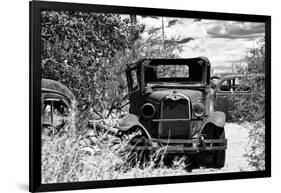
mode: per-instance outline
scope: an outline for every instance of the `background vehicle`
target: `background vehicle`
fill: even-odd
[[[44,128],[54,133],[56,132],[65,125],[68,120],[70,113],[72,109],[73,102],[75,98],[71,91],[65,86],[59,82],[54,80],[46,79],[42,79],[41,86],[41,103],[42,107],[41,118],[42,128]]]
[[[235,102],[233,101],[240,99],[242,100],[249,96],[253,94],[249,85],[249,80],[255,78],[262,78],[262,76],[256,75],[249,75],[229,74],[221,79],[221,80],[214,90],[214,104],[215,110],[224,112],[226,116],[226,121],[233,121],[232,112],[235,107]]]

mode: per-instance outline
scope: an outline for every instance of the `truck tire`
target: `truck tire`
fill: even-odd
[[[224,167],[225,163],[226,154],[226,150],[217,150],[216,152],[215,150],[213,161],[213,166],[216,168],[220,168]],[[225,132],[223,131],[219,137],[219,139],[225,139]]]
[[[140,167],[146,166],[144,165],[150,161],[151,150],[132,150],[133,147],[142,146],[148,146],[150,145],[145,142],[138,143],[130,142],[131,147],[130,148],[128,151],[130,155],[128,157],[130,158],[126,161],[129,162],[130,162],[131,166],[133,167],[138,164],[139,166]],[[139,127],[134,127],[126,132],[122,134],[128,136],[142,129]],[[130,139],[138,138],[138,139],[142,138],[145,139],[148,137],[143,134],[139,135],[138,135]],[[128,139],[127,136],[126,138]]]
[[[213,151],[203,151],[191,157],[192,169],[193,169],[196,167],[205,166],[203,167],[212,168],[216,168],[220,169],[220,168],[224,167],[225,164],[226,150],[215,150]],[[214,133],[208,133],[207,137],[205,138],[209,139],[213,138],[220,139],[225,139],[225,133],[223,129],[223,132],[218,136]]]

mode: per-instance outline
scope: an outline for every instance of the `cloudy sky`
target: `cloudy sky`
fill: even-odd
[[[168,39],[173,36],[186,40],[183,45],[184,49],[183,53],[181,53],[181,57],[191,57],[204,56],[208,57],[212,65],[217,72],[231,71],[231,65],[242,59],[245,55],[245,51],[251,48],[257,47],[259,42],[264,39],[265,31],[265,24],[263,23],[229,21],[197,19],[173,18],[163,17],[164,25],[164,30],[166,38]],[[144,17],[138,16],[137,18],[138,22],[145,24],[146,28],[145,27],[146,35],[149,30],[154,29],[160,34],[162,33],[162,17]]]

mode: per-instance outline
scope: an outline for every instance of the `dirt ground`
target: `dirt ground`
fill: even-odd
[[[248,141],[248,126],[251,126],[249,125],[243,124],[245,125],[239,125],[235,123],[227,123],[225,127],[225,131],[227,140],[228,140],[228,145],[226,153],[226,160],[225,167],[221,169],[204,169],[202,168],[193,170],[191,174],[206,173],[210,173],[232,172],[247,171],[251,171],[254,169],[250,167],[249,168],[246,158],[242,156],[245,152],[245,148],[247,147]]]
[[[227,123],[225,127],[226,137],[228,141],[228,147],[226,153],[226,162],[224,167],[220,169],[204,168],[193,169],[192,171],[186,171],[184,168],[180,169],[167,168],[165,169],[154,169],[150,171],[145,171],[140,169],[134,170],[121,176],[124,178],[130,178],[141,177],[145,176],[144,173],[148,172],[150,177],[164,176],[187,175],[207,174],[212,173],[227,173],[232,172],[251,171],[255,169],[249,166],[247,160],[243,155],[248,144],[249,139],[248,138],[248,130],[252,126],[248,124],[239,125],[235,123]]]

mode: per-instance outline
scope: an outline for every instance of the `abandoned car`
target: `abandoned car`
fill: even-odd
[[[72,108],[75,98],[71,91],[64,85],[57,81],[48,79],[42,79],[41,84],[41,106],[42,104],[41,113],[41,120],[42,128],[46,130],[49,133],[55,133],[57,132],[68,122]]]
[[[201,164],[210,167],[220,168],[224,166],[227,143],[224,127],[225,123],[225,113],[214,110],[214,102],[211,96],[210,77],[210,63],[208,59],[204,57],[181,59],[144,59],[127,66],[126,73],[128,83],[129,99],[130,103],[129,112],[120,122],[118,128],[120,132],[127,133],[137,133],[131,141],[136,151],[155,151],[163,147],[167,155],[179,154],[190,155],[201,155],[205,161]]]
[[[246,100],[254,94],[254,92],[250,85],[254,83],[249,82],[253,82],[258,83],[259,81],[263,81],[264,83],[264,75],[258,74],[246,74],[248,75],[242,74],[229,74],[225,76],[221,78],[221,79],[218,83],[213,91],[214,103],[214,109],[217,111],[221,111],[225,113],[227,122],[231,122],[235,121],[235,118],[233,112],[235,108],[235,101],[240,100]]]

